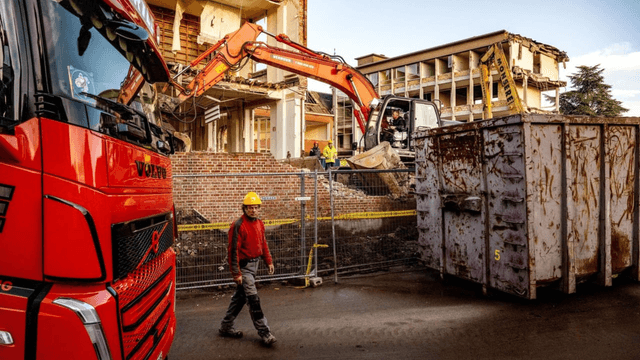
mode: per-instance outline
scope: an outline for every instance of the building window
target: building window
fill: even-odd
[[[378,73],[373,73],[365,75],[367,76],[367,77],[371,82],[374,87],[377,87],[378,85],[379,80]]]
[[[418,63],[414,63],[416,64],[407,65],[406,70],[407,72],[406,77],[407,75],[407,80],[416,80],[420,78],[419,69]]]
[[[390,85],[391,81],[390,70],[386,70],[384,71],[379,73],[380,79],[379,78],[380,85]]]
[[[403,66],[399,67],[394,69],[394,82],[398,83],[399,82],[404,82],[406,73],[405,72],[405,67]]]
[[[336,94],[337,100],[337,107],[336,111],[337,119],[336,129],[338,140],[338,144],[335,146],[340,150],[351,150],[350,140],[353,136],[353,106],[351,100],[343,93],[337,90]]]

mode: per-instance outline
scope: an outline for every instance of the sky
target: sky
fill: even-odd
[[[500,30],[506,30],[555,47],[566,52],[570,59],[565,70],[560,65],[560,78],[569,84],[560,91],[570,90],[570,82],[566,76],[576,72],[576,66],[600,64],[605,70],[603,74],[606,83],[612,86],[611,95],[630,110],[623,116],[640,116],[640,0],[606,1],[567,1],[561,0],[513,1],[487,4],[478,0],[446,1],[404,0],[308,0],[308,47],[313,50],[340,55],[352,66],[358,65],[354,58],[373,53],[393,57]],[[310,86],[312,90],[329,92],[329,87],[311,80]]]

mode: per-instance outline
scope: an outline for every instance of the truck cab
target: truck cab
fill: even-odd
[[[128,76],[137,72],[149,83],[168,81],[168,71],[157,47],[153,17],[143,1],[114,0],[96,1],[64,0],[0,0],[0,222],[0,359],[165,359],[175,333],[175,254],[171,247],[176,235],[173,204],[170,155],[173,151],[173,136],[164,127],[146,96],[128,105],[116,101]]]

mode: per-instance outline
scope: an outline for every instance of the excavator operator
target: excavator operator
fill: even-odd
[[[394,139],[394,134],[398,131],[402,132],[406,130],[406,123],[405,119],[401,116],[399,110],[395,109],[392,113],[392,118],[387,121],[387,116],[384,116],[381,125],[382,130],[381,135],[381,141],[386,141],[393,145]]]

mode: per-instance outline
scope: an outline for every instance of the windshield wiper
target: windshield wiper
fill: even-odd
[[[110,110],[118,112],[121,115],[127,115],[127,114],[140,116],[142,117],[146,117],[145,115],[132,107],[126,105],[105,97],[84,92],[78,93],[83,96],[88,97],[97,101],[105,102],[106,107]]]
[[[112,111],[118,113],[125,122],[111,122],[103,125],[114,127],[117,133],[140,140],[151,140],[149,124],[148,120],[145,114],[127,105],[120,103],[108,98],[84,92],[79,94],[88,97],[97,101],[97,107],[103,106]]]

